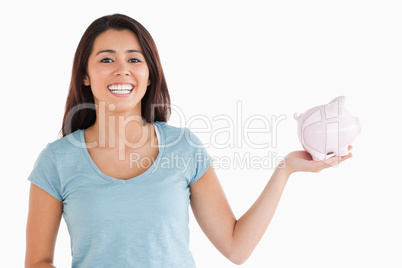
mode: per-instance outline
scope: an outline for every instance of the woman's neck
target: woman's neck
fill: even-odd
[[[85,139],[87,143],[93,143],[92,147],[96,147],[112,149],[119,149],[125,148],[130,149],[137,149],[141,147],[149,141],[149,136],[151,132],[150,124],[145,121],[140,114],[129,114],[131,115],[117,113],[108,111],[104,113],[97,111],[97,118],[94,124],[85,130]]]

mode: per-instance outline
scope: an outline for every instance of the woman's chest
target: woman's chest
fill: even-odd
[[[140,175],[150,168],[158,157],[159,149],[148,146],[143,148],[135,150],[119,149],[120,150],[110,151],[104,150],[97,148],[88,151],[92,160],[102,173],[109,176],[113,178],[125,180],[130,179],[136,177]]]
[[[155,227],[162,222],[175,222],[185,220],[188,216],[188,208],[190,201],[190,191],[185,179],[180,176],[163,177],[152,174],[143,181],[138,183],[103,183],[88,185],[85,183],[73,189],[65,189],[69,192],[64,202],[63,214],[68,226],[80,226],[88,231],[97,230],[103,226],[112,226],[122,224],[128,227],[133,227],[141,225],[145,222],[152,222]]]

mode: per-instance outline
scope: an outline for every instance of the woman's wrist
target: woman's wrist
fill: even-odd
[[[288,178],[294,171],[291,170],[289,166],[288,164],[287,166],[286,158],[285,158],[276,166],[275,173],[277,173],[279,175],[286,176]]]

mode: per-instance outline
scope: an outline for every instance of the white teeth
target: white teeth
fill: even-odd
[[[126,91],[130,92],[133,88],[133,86],[128,84],[116,84],[108,86],[108,89],[111,91]],[[123,92],[122,94],[124,94]]]
[[[128,94],[132,91],[130,90],[117,90],[113,91],[113,94]]]

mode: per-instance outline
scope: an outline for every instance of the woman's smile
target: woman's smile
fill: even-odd
[[[114,83],[107,86],[108,90],[112,93],[111,94],[117,97],[125,97],[130,96],[132,92],[133,92],[135,87],[133,84],[127,83]]]

